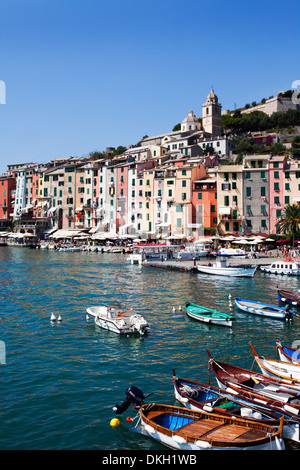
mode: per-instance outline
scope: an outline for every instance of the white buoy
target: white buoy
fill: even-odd
[[[182,309],[181,305],[180,304],[178,309],[179,309],[180,312]]]
[[[51,318],[50,316],[51,321],[56,321],[56,317],[53,313],[52,311]]]
[[[59,314],[58,321],[62,321],[62,319],[60,315]]]
[[[176,309],[174,308],[176,307],[173,307],[173,311],[174,313]]]
[[[231,299],[231,294],[230,295],[229,293],[228,298]]]

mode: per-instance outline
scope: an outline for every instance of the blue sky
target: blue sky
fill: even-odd
[[[300,80],[299,59],[299,1],[230,1],[128,0],[0,0],[0,79],[6,84],[6,104],[0,104],[0,173],[5,172],[7,163],[46,162],[54,158],[85,155],[96,150],[102,151],[108,146],[136,144],[144,134],[153,135],[170,131],[192,109],[197,116],[201,116],[201,107],[212,85],[224,109],[232,109],[291,88],[293,80]]]

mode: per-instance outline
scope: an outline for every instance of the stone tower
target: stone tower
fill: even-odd
[[[205,102],[202,106],[202,126],[204,131],[215,136],[221,136],[222,131],[221,124],[221,110],[222,106],[219,104],[217,96],[212,88],[211,91],[208,95]]]

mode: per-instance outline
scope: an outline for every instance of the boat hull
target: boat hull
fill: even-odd
[[[260,316],[266,317],[283,320],[286,320],[289,316],[285,310],[279,307],[274,306],[244,299],[235,298],[235,302],[237,307],[242,311]]]
[[[187,315],[191,318],[200,322],[229,327],[232,327],[232,317],[229,315],[221,313],[223,312],[218,312],[211,309],[206,309],[200,306],[186,302],[185,307]]]
[[[207,266],[201,265],[197,265],[197,267],[198,271],[202,273],[221,276],[238,277],[253,277],[257,268],[245,268],[229,267]]]

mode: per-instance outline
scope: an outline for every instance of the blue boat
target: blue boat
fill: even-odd
[[[300,349],[298,348],[293,348],[285,346],[282,345],[281,342],[277,341],[276,344],[277,350],[280,360],[284,362],[295,363],[300,363]]]
[[[288,320],[292,319],[295,313],[294,311],[289,309],[289,304],[284,308],[262,303],[260,302],[238,298],[235,297],[235,301],[236,305],[240,310],[253,314],[265,317],[274,318],[284,320]]]

